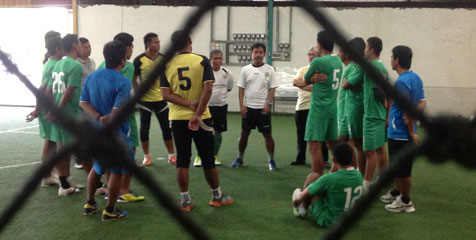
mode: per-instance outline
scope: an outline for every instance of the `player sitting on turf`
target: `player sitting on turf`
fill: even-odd
[[[335,145],[333,155],[333,164],[337,167],[338,171],[321,176],[317,173],[313,172],[309,174],[305,182],[304,191],[298,188],[293,192],[294,214],[297,216],[305,216],[308,209],[319,225],[328,228],[336,221],[343,211],[348,211],[356,200],[361,196],[363,191],[362,184],[362,177],[361,173],[352,167],[352,160],[353,150],[346,142],[342,142]]]
[[[130,97],[131,82],[119,72],[125,66],[126,58],[126,47],[122,42],[116,41],[108,42],[104,47],[103,52],[106,63],[106,69],[97,70],[86,79],[81,94],[81,106],[85,113],[98,121],[102,124],[107,124],[113,116],[117,114],[122,106]],[[84,215],[91,215],[99,210],[94,198],[96,190],[100,185],[99,177],[109,170],[110,176],[107,185],[108,198],[106,208],[102,214],[102,220],[107,221],[124,218],[128,216],[127,211],[120,211],[115,205],[118,198],[122,182],[122,176],[126,171],[119,166],[107,170],[96,159],[94,162],[93,169],[89,174],[88,181],[87,202],[84,207]],[[119,134],[127,144],[128,161],[133,161],[133,153],[129,127],[129,123],[126,120],[120,127]]]

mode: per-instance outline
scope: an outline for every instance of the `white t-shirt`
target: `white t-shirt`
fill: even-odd
[[[227,98],[228,92],[229,91],[233,88],[234,83],[233,76],[231,71],[223,67],[222,67],[217,71],[213,71],[214,77],[215,77],[215,81],[213,85],[212,94],[209,101],[209,106],[223,106],[228,104]]]
[[[85,61],[80,58],[75,59],[82,65],[82,77],[81,86],[83,85],[85,80],[90,74],[96,70],[96,64],[94,60],[93,59],[89,57],[89,61]]]
[[[311,93],[312,92],[304,90],[300,88],[298,90],[298,98],[295,111],[306,110],[310,109]],[[309,69],[309,65],[308,65],[304,67],[303,67],[298,70],[298,72],[295,77],[297,79],[304,79],[304,76],[308,69]]]
[[[245,89],[244,100],[244,105],[250,108],[259,109],[263,109],[267,99],[269,90],[273,88],[277,88],[278,86],[275,75],[274,68],[266,63],[259,67],[255,67],[251,64],[244,66],[241,71],[240,76],[237,82],[237,86]]]

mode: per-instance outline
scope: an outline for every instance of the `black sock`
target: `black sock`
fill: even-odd
[[[401,197],[402,202],[406,204],[409,204],[410,200],[410,198],[408,197]]]
[[[100,181],[97,182],[99,183],[95,186],[98,188],[102,187],[103,185],[104,184]]]
[[[394,197],[398,196],[399,194],[400,196],[400,191],[399,191],[395,189],[394,189],[390,191],[390,194]]]
[[[63,189],[67,189],[71,187],[68,181],[67,180],[67,176],[59,176],[60,184]]]
[[[107,206],[106,209],[106,211],[110,213],[114,212],[115,206]]]
[[[90,205],[94,206],[96,204],[95,200],[87,200],[87,203]]]

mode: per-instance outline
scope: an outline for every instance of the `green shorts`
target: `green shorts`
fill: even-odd
[[[363,116],[359,115],[361,116],[347,116],[347,119],[349,134],[350,139],[361,138],[363,137]]]
[[[347,136],[349,135],[348,122],[347,117],[345,116],[342,116],[338,117],[338,136]]]
[[[368,119],[364,118],[363,123],[363,150],[367,151],[374,150],[384,145],[386,141],[386,137],[385,120],[377,119]]]
[[[139,137],[137,124],[136,119],[135,112],[133,112],[130,116],[128,120],[129,126],[130,124],[130,132],[132,143],[132,147],[138,147],[139,145]]]
[[[39,133],[41,138],[45,138],[49,140],[51,139],[51,133],[52,123],[47,120],[44,119],[47,113],[42,111],[38,117],[39,129]]]
[[[309,206],[309,211],[319,225],[326,228],[330,227],[334,222],[334,221],[328,209],[330,207],[325,202],[323,199],[318,199],[320,200],[317,200]]]
[[[57,124],[52,124],[51,129],[51,139],[48,139],[54,142],[66,144],[71,142],[75,139],[74,135],[62,128]]]
[[[310,113],[308,117],[306,125],[305,138],[306,141],[318,141],[322,142],[329,141],[337,141],[338,137],[337,132],[337,118],[312,118]]]

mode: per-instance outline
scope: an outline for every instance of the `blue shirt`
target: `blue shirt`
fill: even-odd
[[[423,83],[419,76],[415,73],[411,71],[402,73],[395,83],[395,89],[408,98],[414,105],[418,104],[420,100],[425,99],[423,87]],[[399,140],[409,140],[409,132],[408,127],[404,124],[403,119],[403,114],[404,112],[398,103],[394,101],[391,107],[389,118],[388,134],[388,138]],[[415,124],[415,134],[416,132],[416,122]]]
[[[131,87],[130,81],[119,72],[112,69],[101,69],[94,72],[87,77],[83,86],[80,99],[81,102],[88,102],[93,106],[95,110],[103,116],[111,113],[114,108],[120,108],[129,100]],[[120,129],[122,134],[123,134],[127,137],[129,134],[129,124],[125,120]]]

